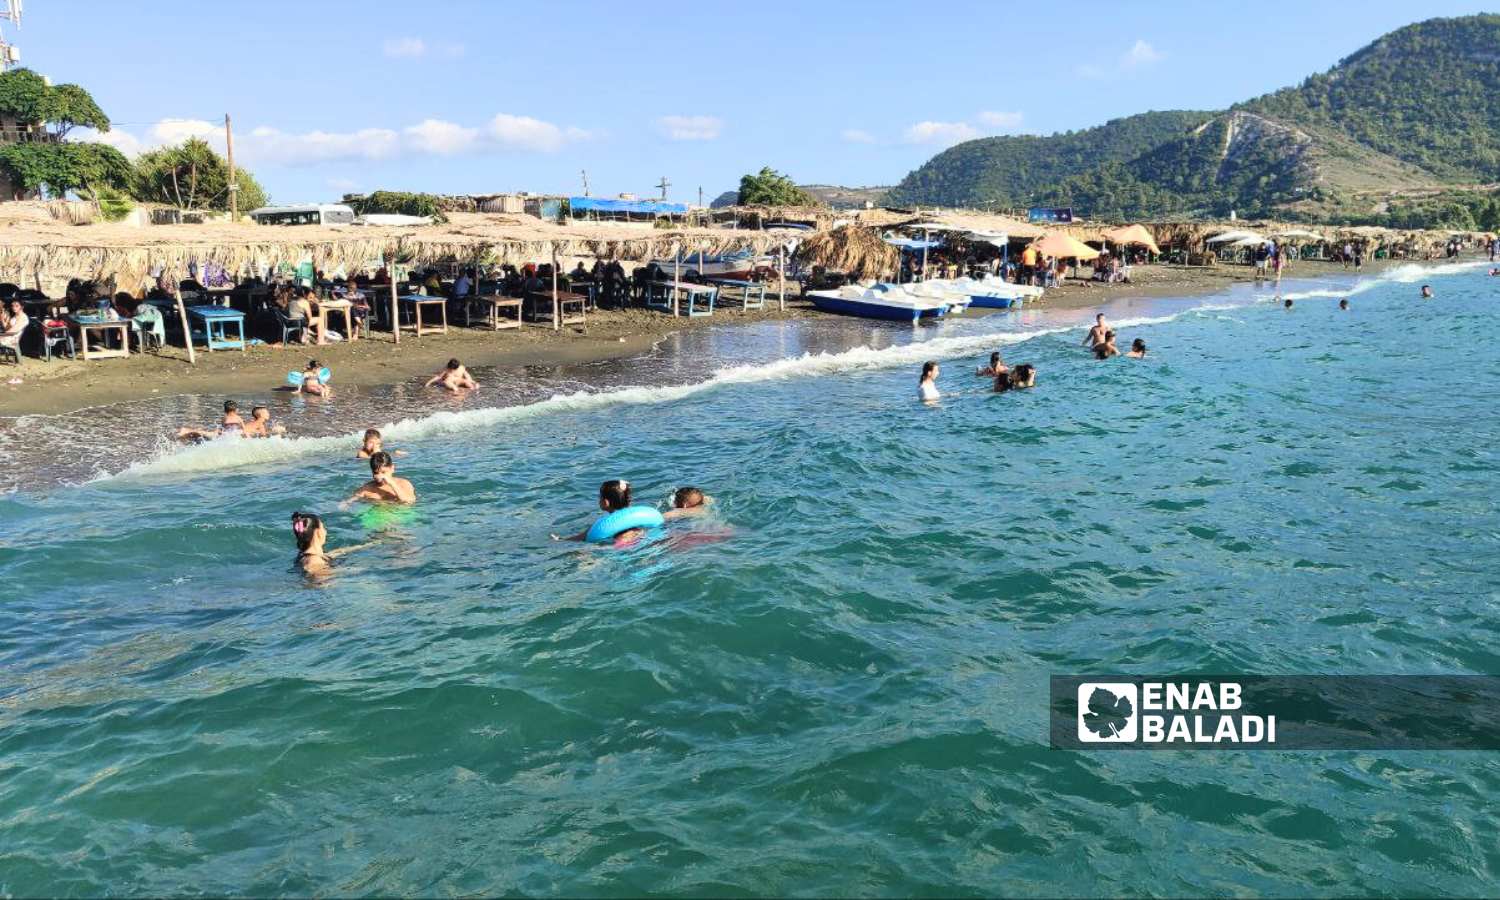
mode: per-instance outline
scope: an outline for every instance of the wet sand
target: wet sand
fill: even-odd
[[[314,358],[334,372],[332,385],[390,385],[433,374],[452,356],[475,368],[567,364],[639,355],[670,333],[702,327],[826,315],[795,295],[789,286],[786,309],[779,310],[772,294],[765,310],[742,310],[732,305],[718,308],[712,318],[676,318],[651,310],[600,311],[589,314],[587,323],[555,331],[543,325],[496,332],[482,327],[451,327],[446,334],[404,335],[398,346],[387,333],[374,332],[370,339],[319,346],[255,346],[243,352],[198,350],[196,365],[189,365],[184,348],[168,346],[157,355],[150,354],[89,362],[26,358],[20,367],[0,366],[0,416],[55,414],[147,398],[181,394],[238,395],[285,386],[286,373]],[[1109,285],[1075,280],[1047,292],[1036,308],[1078,309],[1132,297],[1195,296],[1217,292],[1236,282],[1253,281],[1253,270],[1242,265],[1193,268],[1156,265],[1135,267],[1132,285]],[[1350,273],[1335,263],[1299,262],[1286,275],[1291,279]],[[1386,261],[1366,265],[1364,273],[1380,271]]]

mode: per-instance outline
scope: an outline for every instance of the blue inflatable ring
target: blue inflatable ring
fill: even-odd
[[[304,379],[303,372],[289,372],[287,378],[288,384],[295,386],[300,386]],[[327,384],[331,377],[331,370],[327,367],[321,367],[318,373],[320,383]]]
[[[594,522],[586,534],[586,540],[593,542],[609,541],[624,531],[640,528],[655,528],[663,526],[665,521],[662,515],[657,509],[647,506],[630,506],[603,516]]]

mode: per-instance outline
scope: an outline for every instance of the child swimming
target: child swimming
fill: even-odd
[[[1147,345],[1143,339],[1138,338],[1133,340],[1131,350],[1124,355],[1129,358],[1140,359],[1145,357],[1147,353]]]
[[[478,389],[479,385],[471,376],[465,366],[456,358],[450,358],[445,368],[428,380],[423,387],[430,387],[436,384],[453,393],[466,389]]]
[[[607,516],[632,506],[632,494],[629,482],[623,479],[612,479],[601,484],[599,491],[598,507]],[[640,538],[645,532],[645,528],[629,528],[615,534],[610,538],[617,546],[630,543]],[[550,536],[553,540],[584,541],[588,540],[595,521],[587,528],[574,535],[564,537],[554,533]]]
[[[268,408],[262,405],[258,405],[252,408],[252,419],[242,425],[242,433],[244,437],[267,438],[274,435],[278,436],[286,434],[284,426],[278,424],[272,425]]]
[[[663,518],[669,520],[702,515],[708,513],[708,504],[712,502],[712,498],[706,495],[699,489],[695,487],[682,487],[675,492],[673,500],[673,509],[663,512]]]
[[[381,433],[378,429],[370,428],[365,431],[361,446],[356,453],[356,458],[367,459],[383,450],[383,439]],[[390,455],[396,457],[408,455],[403,450],[390,450]]]
[[[350,552],[370,546],[374,541],[328,551],[324,549],[328,531],[318,515],[294,511],[291,516],[292,529],[298,550],[294,563],[307,575],[318,576],[330,574],[332,561]]]
[[[976,370],[976,376],[983,377],[995,377],[1008,373],[1008,368],[1004,362],[999,352],[991,352],[988,366],[980,368]]]
[[[936,387],[935,382],[940,370],[937,361],[926,361],[923,366],[919,383],[919,399],[924,402],[931,403],[938,401],[941,395]]]
[[[297,392],[320,396],[327,399],[332,399],[332,389],[328,386],[323,384],[319,374],[321,367],[317,359],[310,359],[307,364],[302,374],[302,380],[297,388]]]
[[[353,495],[344,502],[344,506],[359,500],[363,500],[380,503],[410,504],[416,502],[416,493],[410,481],[396,476],[392,455],[384,451],[378,451],[369,457],[369,462],[372,478],[358,489]]]
[[[176,439],[186,443],[199,443],[226,435],[245,436],[246,424],[237,409],[237,402],[233,400],[225,400],[223,407],[223,417],[218,425],[211,429],[202,429],[183,426],[177,432]]]

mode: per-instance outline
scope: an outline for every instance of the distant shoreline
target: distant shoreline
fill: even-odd
[[[375,332],[371,339],[323,346],[255,347],[248,351],[197,352],[197,366],[188,365],[184,348],[166,347],[160,354],[91,362],[26,360],[21,367],[0,367],[0,377],[23,379],[19,386],[0,381],[0,417],[61,414],[83,409],[175,395],[240,396],[263,394],[284,387],[286,373],[313,358],[334,371],[333,385],[379,386],[398,384],[436,371],[451,356],[474,368],[508,368],[576,364],[642,355],[665,336],[687,329],[824,316],[789,291],[784,312],[769,295],[766,310],[746,311],[731,306],[718,309],[712,318],[675,318],[649,309],[607,310],[589,314],[587,326],[566,327],[557,332],[542,326],[495,332],[480,327],[452,329],[445,335],[405,336],[397,346],[386,333]],[[1254,280],[1251,267],[1228,265],[1199,268],[1154,265],[1135,267],[1132,285],[1107,285],[1077,281],[1049,290],[1036,309],[1087,309],[1121,299],[1202,296]],[[1294,279],[1355,273],[1337,263],[1296,262],[1286,275]],[[1361,274],[1373,273],[1409,260],[1367,262]]]

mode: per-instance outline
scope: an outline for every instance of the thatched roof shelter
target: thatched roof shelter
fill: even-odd
[[[856,279],[877,278],[897,272],[900,263],[899,250],[885,241],[871,229],[854,225],[846,225],[832,230],[818,233],[804,240],[797,249],[797,256],[806,263],[845,273]]]
[[[638,261],[700,251],[711,254],[746,249],[762,252],[781,245],[801,232],[590,224],[559,225],[529,217],[452,212],[449,223],[416,227],[368,227],[266,226],[245,222],[139,226],[104,223],[74,225],[52,217],[41,203],[0,203],[0,278],[30,285],[33,279],[81,278],[114,281],[122,288],[134,287],[158,266],[185,274],[189,263],[216,264],[235,274],[311,259],[321,270],[354,270],[382,257],[413,264],[452,262],[493,264],[545,261],[555,253],[560,259],[595,258]]]

